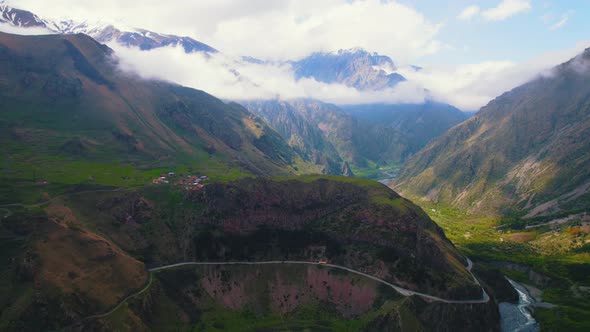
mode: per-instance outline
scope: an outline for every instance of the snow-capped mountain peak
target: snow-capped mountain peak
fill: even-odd
[[[117,42],[130,47],[137,47],[143,50],[148,50],[161,47],[170,46],[182,46],[187,53],[194,52],[203,52],[214,53],[218,51],[207,45],[189,37],[182,37],[173,35],[161,34],[143,29],[131,28],[122,24],[99,21],[94,22],[86,21],[81,22],[68,19],[60,19],[42,18],[26,10],[16,9],[0,3],[0,23],[5,23],[20,27],[42,27],[59,34],[73,34],[82,33],[90,36],[101,43]]]
[[[308,77],[314,78],[318,81],[328,83],[341,83],[362,90],[378,90],[389,87],[393,87],[406,79],[396,72],[397,68],[392,59],[387,56],[369,52],[359,47],[347,49],[341,49],[337,51],[327,52],[317,52],[299,61],[292,63],[297,79]]]
[[[41,18],[36,15],[32,13],[27,11],[14,8],[4,4],[4,2],[0,2],[0,23],[7,23],[19,27],[43,27],[44,23]]]

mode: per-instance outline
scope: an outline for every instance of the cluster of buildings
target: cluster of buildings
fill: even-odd
[[[154,184],[168,184],[173,183],[178,186],[182,187],[184,190],[191,191],[198,191],[204,187],[204,182],[210,179],[206,176],[199,176],[189,175],[185,176],[181,174],[178,178],[174,172],[170,172],[166,174],[161,174],[158,178],[154,178],[152,182]]]
[[[154,178],[152,181],[153,184],[169,184],[170,182],[168,177],[170,176],[169,174],[175,175],[173,174],[175,173],[171,172],[168,174],[164,174],[166,173],[161,174],[158,178]]]

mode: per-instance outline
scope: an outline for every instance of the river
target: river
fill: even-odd
[[[499,309],[501,317],[501,327],[503,332],[534,332],[539,331],[539,327],[536,321],[532,316],[529,308],[537,301],[529,294],[528,289],[508,278],[507,279],[518,293],[519,299],[518,304],[503,302],[499,304]]]
[[[384,178],[377,180],[378,182],[383,184],[385,185],[389,185],[397,176],[397,171],[393,171],[391,174],[392,171],[390,170],[386,170],[380,169],[381,173],[387,178]]]

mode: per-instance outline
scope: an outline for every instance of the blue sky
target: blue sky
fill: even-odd
[[[530,1],[530,9],[515,14],[502,20],[492,21],[486,20],[480,13],[469,20],[463,20],[456,18],[463,9],[473,5],[479,6],[483,10],[497,6],[500,1],[496,0],[480,1],[458,0],[445,1],[445,6],[441,6],[441,1],[433,0],[402,0],[401,2],[415,9],[425,15],[429,20],[442,24],[439,34],[439,39],[450,46],[450,49],[443,49],[440,53],[419,58],[425,63],[471,63],[492,60],[499,60],[524,61],[547,52],[553,52],[575,47],[577,43],[587,41],[590,48],[590,0],[580,0],[554,1],[548,0]],[[563,21],[562,25],[556,26]]]

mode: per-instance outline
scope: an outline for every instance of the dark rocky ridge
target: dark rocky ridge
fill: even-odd
[[[93,215],[101,232],[110,235],[124,250],[136,253],[147,264],[173,263],[182,260],[272,260],[276,259],[311,260],[327,259],[341,265],[354,267],[413,288],[452,298],[479,297],[481,293],[464,268],[465,262],[460,254],[445,237],[441,229],[432,222],[423,211],[380,184],[363,180],[350,180],[346,181],[312,178],[313,180],[272,181],[261,179],[245,179],[226,184],[211,184],[204,191],[188,196],[185,202],[172,209],[149,196],[156,194],[119,194],[109,198],[77,203],[89,217]],[[113,229],[109,222],[125,223],[127,215],[132,216],[134,223],[143,227],[156,227],[159,238],[153,238],[128,225]]]

